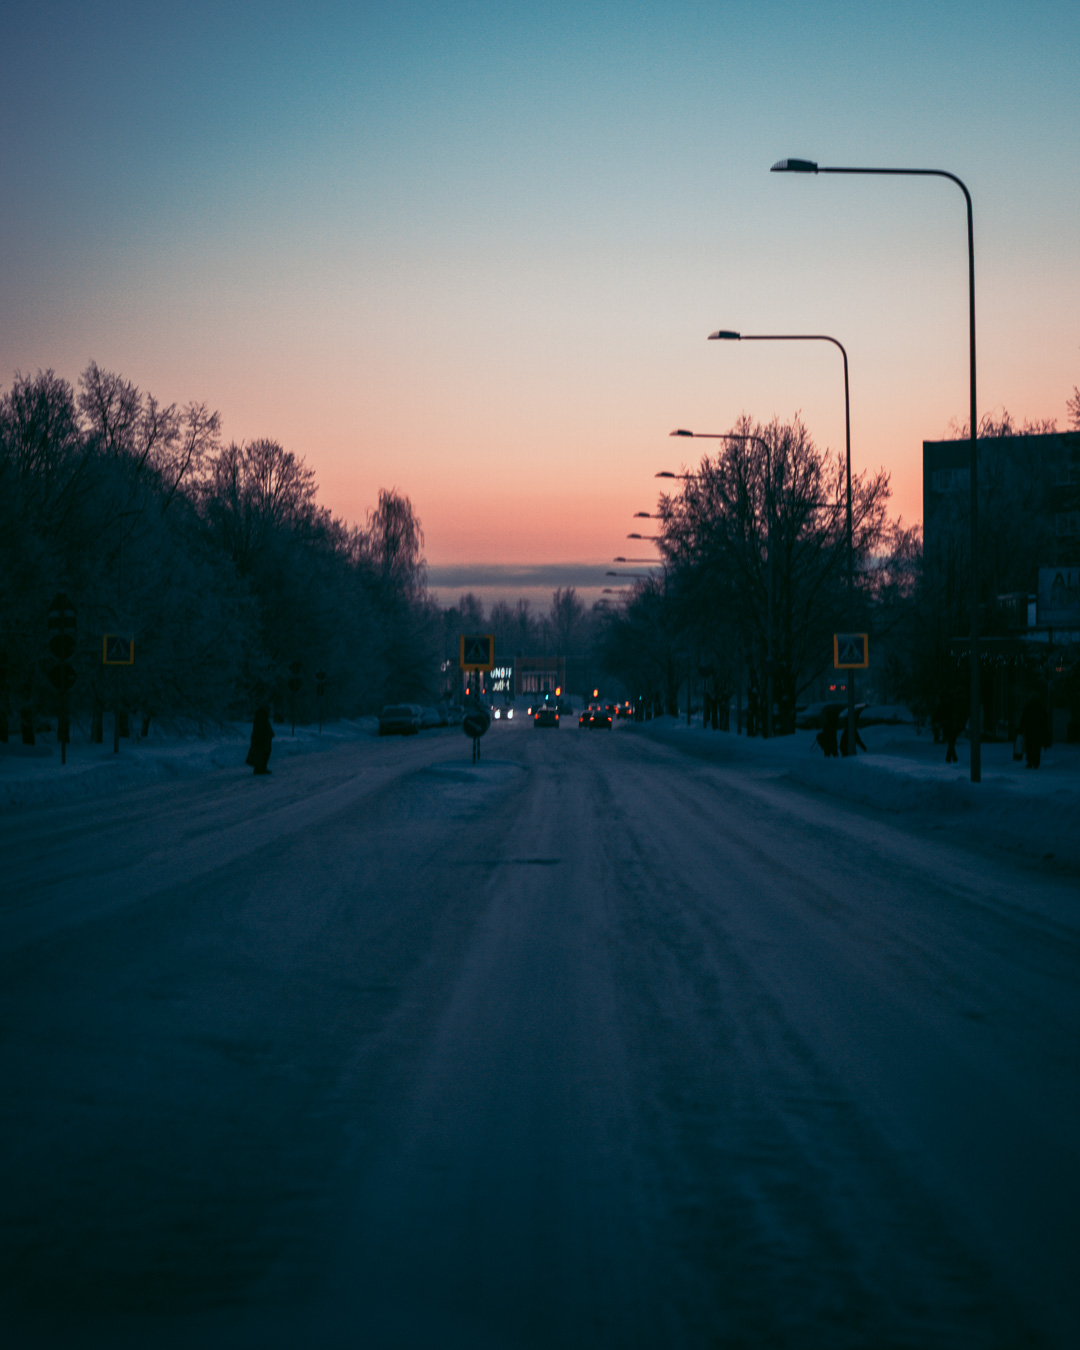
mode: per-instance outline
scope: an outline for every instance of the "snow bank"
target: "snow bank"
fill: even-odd
[[[197,777],[244,764],[250,737],[250,724],[237,722],[201,729],[193,723],[152,724],[149,736],[121,740],[119,754],[113,754],[110,736],[102,746],[75,739],[67,748],[67,764],[61,764],[60,748],[48,740],[31,747],[0,743],[0,806],[66,801],[152,783]],[[377,719],[370,717],[325,724],[321,734],[315,727],[298,728],[294,736],[288,727],[276,726],[271,760],[332,749],[346,742],[368,738],[377,733]]]
[[[707,730],[663,717],[637,729],[698,756],[765,774],[819,794],[903,817],[915,826],[942,830],[961,838],[1080,869],[1080,746],[1060,745],[1045,752],[1038,771],[1013,761],[1011,745],[991,742],[982,746],[982,782],[971,783],[969,749],[963,740],[958,744],[959,764],[945,764],[945,745],[935,745],[929,732],[919,733],[914,727],[886,726],[859,728],[868,749],[853,759],[824,759],[811,730],[767,741]]]

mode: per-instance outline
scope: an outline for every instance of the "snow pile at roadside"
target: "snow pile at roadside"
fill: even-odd
[[[149,784],[199,777],[221,770],[243,766],[249,743],[251,724],[236,722],[205,730],[191,725],[152,726],[147,738],[123,739],[119,754],[113,754],[111,736],[100,746],[77,740],[67,747],[67,763],[62,765],[60,750],[50,739],[28,748],[14,742],[0,745],[0,806],[60,802]],[[377,719],[370,717],[325,724],[321,733],[314,727],[298,727],[294,736],[289,727],[275,727],[273,759],[333,749],[346,742],[369,738],[377,731]]]
[[[853,759],[825,759],[814,742],[814,731],[766,741],[706,730],[664,718],[650,724],[650,733],[693,754],[763,772],[819,794],[903,817],[915,825],[1080,869],[1080,745],[1061,745],[1044,752],[1042,767],[1036,771],[1014,761],[1009,744],[987,743],[982,746],[981,783],[971,783],[968,743],[959,742],[960,763],[945,764],[945,745],[935,745],[930,735],[908,727],[880,726],[861,731],[868,750]]]

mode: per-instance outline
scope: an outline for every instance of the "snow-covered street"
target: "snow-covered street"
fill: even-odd
[[[227,754],[185,775],[116,781],[108,791],[11,793],[0,828],[5,867],[0,919],[0,1315],[14,1345],[582,1347],[1071,1345],[1080,1343],[1080,1075],[1078,791],[1042,770],[1015,792],[988,760],[986,806],[963,804],[975,789],[932,773],[908,774],[926,809],[899,813],[879,767],[821,761],[677,728],[666,722],[601,732],[495,724],[475,768],[460,729],[404,740],[358,735],[318,754],[275,754],[264,780]],[[1040,819],[1053,848],[1008,847],[1008,822]],[[825,773],[864,774],[834,794]]]

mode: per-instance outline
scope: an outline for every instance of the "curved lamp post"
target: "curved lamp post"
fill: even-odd
[[[855,612],[853,570],[853,527],[850,440],[850,416],[848,362],[846,349],[836,338],[822,334],[745,335],[731,330],[720,330],[709,335],[709,340],[754,341],[826,341],[838,348],[843,359],[845,408],[846,478],[847,500],[848,610],[849,631],[854,628]],[[855,704],[853,672],[849,668],[847,672],[848,700],[848,731],[846,755],[855,755]]]
[[[971,782],[981,782],[981,733],[980,724],[981,704],[979,654],[978,478],[976,391],[976,345],[973,216],[971,196],[964,182],[952,172],[933,169],[823,166],[813,161],[791,158],[778,161],[770,171],[809,174],[837,174],[936,177],[948,179],[960,188],[966,202],[968,254],[970,399],[969,420],[970,442],[970,517],[971,592],[970,680],[971,696]]]

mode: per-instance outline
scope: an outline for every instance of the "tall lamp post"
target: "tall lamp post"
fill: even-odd
[[[845,409],[845,449],[847,506],[846,511],[848,598],[848,618],[849,630],[853,630],[855,621],[852,489],[851,482],[850,415],[848,364],[846,349],[836,338],[822,334],[745,335],[731,330],[720,330],[709,335],[709,340],[753,341],[826,341],[838,348],[843,359]],[[845,754],[854,756],[856,747],[854,675],[850,668],[847,672],[848,704],[848,731]]]
[[[779,161],[771,167],[772,172],[934,177],[945,178],[957,185],[963,193],[966,205],[968,254],[970,399],[969,420],[970,442],[970,517],[971,593],[970,676],[971,702],[971,782],[981,782],[981,701],[979,659],[978,473],[976,390],[976,346],[973,217],[972,201],[967,187],[959,177],[947,171],[932,169],[822,166],[813,161],[791,158]]]

